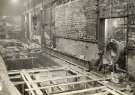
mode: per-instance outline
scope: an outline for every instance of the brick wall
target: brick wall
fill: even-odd
[[[100,17],[103,18],[119,17],[121,17],[125,15],[126,15],[127,5],[128,0],[99,0],[99,4],[100,8],[99,7],[100,11]]]
[[[58,1],[62,1],[55,4],[49,8],[44,8],[46,9],[45,14],[45,21],[44,19],[45,25],[45,31],[49,37],[51,43],[52,40],[54,35],[62,37],[63,38],[57,38],[56,36],[56,47],[59,51],[67,53],[73,55],[77,57],[84,56],[86,60],[90,60],[94,58],[96,56],[97,58],[98,46],[96,43],[93,43],[80,41],[79,42],[80,39],[89,40],[96,40],[97,24],[97,2],[98,0],[58,0]],[[127,14],[126,7],[128,0],[99,0],[99,4],[99,8],[100,18],[122,17],[126,14]],[[44,4],[49,6],[48,2],[49,3],[51,2],[51,0],[45,0]],[[132,68],[134,62],[132,61],[130,61],[130,65]],[[70,41],[70,37],[71,39],[73,38],[77,40],[78,40],[78,41],[71,40]],[[130,72],[134,70],[130,68]],[[64,37],[69,38],[67,39],[63,39]],[[131,58],[131,60],[134,60],[134,58]],[[65,3],[64,1],[65,1],[67,2]],[[63,1],[64,3],[61,2]],[[133,1],[135,0],[131,0]]]
[[[58,36],[63,37],[63,38],[56,38],[56,48],[60,51],[74,56],[80,58],[84,58],[85,60],[89,60],[89,61],[97,57],[98,47],[96,43],[91,43],[79,41],[79,40],[80,39],[92,41],[96,41],[97,23],[97,0],[75,0],[64,4],[56,6],[55,9],[55,28],[56,36]],[[78,40],[78,41],[70,40],[71,39],[69,38]],[[69,39],[63,39],[64,37]]]
[[[92,43],[77,41],[64,39],[62,38],[57,38],[56,43],[57,49],[58,51],[62,51],[62,52],[76,57],[82,59],[90,61],[93,59],[95,59],[99,56],[97,56],[98,52],[99,52],[98,47],[96,43]]]
[[[83,39],[96,40],[96,28],[97,22],[96,24],[97,18],[97,5],[96,7],[97,3],[96,0],[73,0],[75,1],[71,1],[65,4],[60,5],[55,8],[55,27],[56,35],[59,36],[78,39]]]

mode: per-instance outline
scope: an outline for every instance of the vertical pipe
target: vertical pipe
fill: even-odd
[[[40,32],[41,36],[41,47],[42,49],[45,48],[46,44],[46,40],[44,36],[44,32],[45,28],[44,19],[45,18],[44,11],[45,11],[44,8],[44,0],[41,1],[42,5],[41,16],[41,34]]]

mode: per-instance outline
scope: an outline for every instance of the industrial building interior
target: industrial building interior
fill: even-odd
[[[0,95],[135,95],[135,0],[0,0]]]

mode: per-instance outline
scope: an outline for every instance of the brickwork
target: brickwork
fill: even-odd
[[[95,0],[74,0],[74,1],[66,3],[67,4],[60,5],[55,8],[55,27],[56,35],[59,36],[78,39],[83,39],[96,40],[96,28],[97,22],[96,24],[97,18],[97,9],[96,4],[97,6],[97,1]]]

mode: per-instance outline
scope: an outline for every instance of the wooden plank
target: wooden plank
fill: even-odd
[[[76,82],[65,83],[63,84],[64,83],[60,84],[51,85],[43,87],[39,87],[39,89],[47,89],[55,87],[64,86],[72,85],[79,84],[87,83],[92,82],[101,81],[105,79],[99,79],[95,80],[89,80]],[[32,88],[30,89],[26,89],[26,91],[35,90]],[[107,80],[107,79],[106,78],[106,80]]]
[[[98,82],[98,83],[103,85],[107,87],[109,91],[111,91],[118,94],[119,95],[129,95],[115,88],[110,85],[103,83],[105,82],[99,81]],[[83,72],[79,72],[82,71],[78,68],[79,69],[74,69],[77,70],[75,71],[83,75],[87,74],[89,76],[86,76],[93,80],[96,79],[100,78],[94,74],[90,72],[89,73]],[[75,70],[72,68],[71,68],[73,71]],[[114,93],[114,95],[115,95],[115,94]]]
[[[20,73],[24,81],[29,89],[31,89],[31,85],[29,83],[26,79],[23,73]],[[34,91],[30,91],[32,95],[35,95]]]
[[[35,90],[33,91],[35,91],[37,95],[43,95],[42,91],[38,89],[38,85],[32,82],[33,81],[30,76],[26,71],[23,71],[23,73],[30,84]]]
[[[18,85],[27,84],[23,81],[19,81],[21,82],[12,82],[15,86]]]
[[[76,69],[74,69],[74,67],[69,66],[72,68],[68,68],[69,70],[73,72],[77,72],[83,75],[85,75],[89,78],[93,80],[98,79],[99,79],[99,77],[92,73],[91,72],[87,73],[85,71],[83,72],[80,68]],[[122,94],[120,95],[127,95],[127,94],[122,92],[119,90],[117,90],[109,85],[108,85],[101,81],[96,81],[100,84],[106,86],[109,90],[110,91],[111,91],[118,94],[119,95]],[[109,77],[108,79],[110,79]],[[120,93],[120,94],[119,94],[119,93]]]
[[[85,77],[85,75],[82,75],[78,74],[80,75],[75,75],[62,77],[51,78],[46,80],[36,80],[32,82],[38,83],[50,81],[60,80],[64,79],[68,79],[80,77]]]
[[[56,68],[42,69],[29,69],[25,70],[29,73],[43,72],[49,72],[56,71],[65,70],[63,71],[67,70],[63,67],[59,67],[61,68]],[[20,74],[21,71],[19,70],[12,70],[14,71],[9,71],[8,73],[9,75]]]
[[[20,79],[21,77],[21,75],[18,75],[14,76],[9,76],[10,79]]]
[[[99,81],[99,83],[107,87],[108,89],[107,90],[113,93],[115,94],[113,95],[115,95],[116,92],[117,94],[118,95],[129,95],[125,93],[116,88],[115,88],[108,84],[106,84],[101,81]]]
[[[74,68],[72,68],[70,65],[71,69],[69,70],[74,71],[86,76],[85,75],[89,78],[91,79],[94,80],[94,79],[99,79],[99,77],[97,76],[93,72],[85,72],[85,71],[84,72],[80,72],[81,71],[79,67],[78,69],[74,69]],[[109,89],[112,91],[113,90],[114,92],[116,92],[116,93],[120,93],[121,95],[128,95],[126,93],[124,93],[119,90],[118,90],[107,84],[105,84],[104,82],[101,81],[97,81],[99,84],[101,84],[107,87]],[[110,79],[109,77],[108,79]],[[86,74],[87,74],[87,75]]]
[[[90,94],[93,95],[108,95],[110,93],[106,92],[99,92],[101,93]]]
[[[112,90],[107,88],[106,91],[107,91],[114,95],[122,95],[120,94],[119,94],[116,92]]]
[[[56,86],[60,91],[64,91],[64,88],[57,86]],[[54,81],[50,81],[54,84],[56,84],[56,82]]]
[[[63,93],[53,94],[51,95],[69,95],[81,93],[93,91],[98,90],[105,89],[107,87],[104,86],[100,86],[102,87],[97,87],[86,89],[73,91]]]

